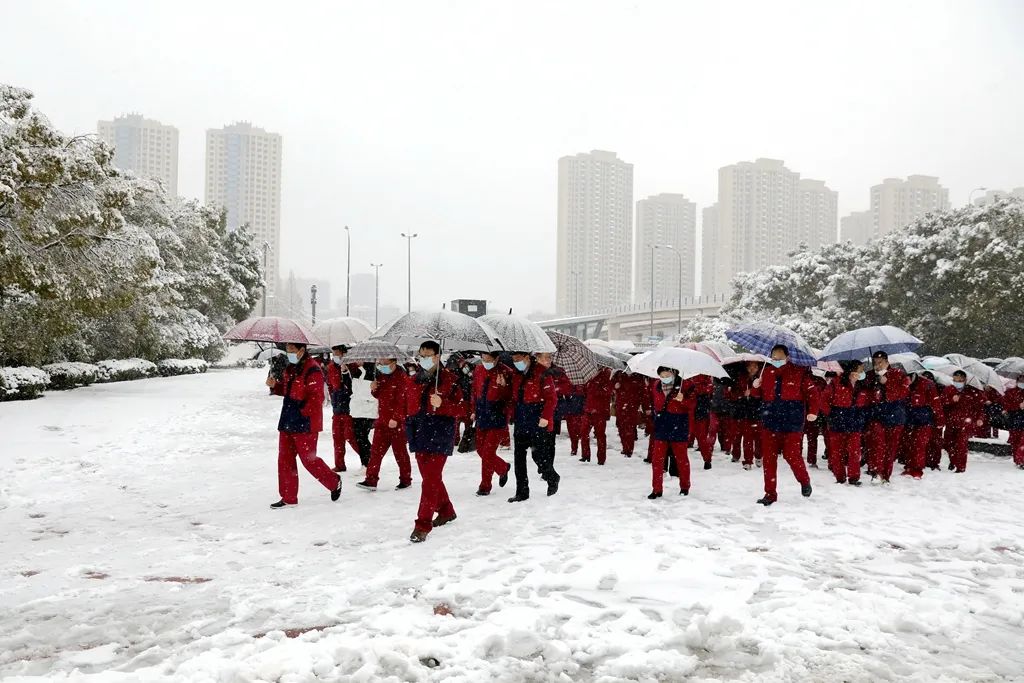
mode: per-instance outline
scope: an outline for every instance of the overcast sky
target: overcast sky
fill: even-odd
[[[682,192],[703,207],[716,201],[718,167],[762,156],[783,159],[789,168],[839,190],[840,215],[868,208],[868,188],[883,178],[919,173],[939,176],[958,206],[974,187],[1005,188],[1024,185],[1024,1],[683,2],[678,0],[619,2],[302,2],[72,2],[0,0],[0,80],[34,90],[39,108],[68,133],[95,132],[96,121],[135,111],[180,128],[179,192],[202,198],[205,130],[244,119],[283,136],[282,272],[331,279],[336,297],[344,289],[344,223],[352,228],[354,273],[382,261],[382,300],[405,305],[405,231],[418,232],[413,261],[414,307],[433,308],[454,297],[484,298],[522,313],[554,309],[557,158],[593,148],[611,150],[635,166],[634,199],[661,192]]]

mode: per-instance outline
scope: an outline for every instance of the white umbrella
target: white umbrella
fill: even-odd
[[[1001,377],[990,367],[977,359],[960,354],[948,354],[944,357],[967,374],[969,379],[973,378],[977,378],[982,385],[981,389],[992,388],[1002,395],[1005,391],[1005,385]]]
[[[496,332],[485,322],[460,313],[443,310],[426,313],[411,312],[384,326],[371,337],[372,341],[383,341],[402,346],[415,346],[427,341],[434,341],[440,343],[444,351],[469,350],[483,351],[498,350],[502,348]]]
[[[728,374],[719,362],[707,354],[689,349],[677,347],[662,347],[651,352],[637,356],[630,360],[628,366],[633,372],[654,378],[658,377],[658,367],[667,367],[677,370],[683,379],[699,375],[708,375],[714,377],[728,378]]]
[[[913,351],[923,344],[921,340],[899,328],[886,325],[855,329],[841,334],[827,344],[818,358],[825,360],[858,360],[866,356],[872,356],[875,352],[882,351],[889,354]]]
[[[363,321],[350,317],[340,317],[321,321],[313,327],[313,332],[326,346],[331,347],[339,345],[351,346],[369,339],[373,332]]]
[[[1002,361],[995,369],[998,374],[1004,377],[1015,379],[1024,376],[1024,358],[1016,357],[1010,357]]]

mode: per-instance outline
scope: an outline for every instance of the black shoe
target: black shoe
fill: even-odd
[[[689,489],[687,488],[680,490],[680,495],[684,496],[688,496],[689,492]]]
[[[651,458],[648,457],[643,460],[644,463],[650,464],[651,462]]]
[[[556,479],[548,482],[547,495],[552,496],[556,494],[559,488],[560,479]]]
[[[741,458],[739,457],[733,457],[732,460],[733,463],[737,463],[740,462]]]
[[[858,487],[862,485],[861,481],[858,479],[852,479],[848,481],[849,485],[850,485]]]
[[[415,531],[411,535],[409,540],[413,543],[420,543],[424,542],[427,538],[427,532]]]
[[[356,486],[366,490],[375,491],[377,487],[375,484],[371,484],[367,481],[357,482]]]
[[[529,499],[529,494],[522,494],[518,493],[513,497],[508,499],[509,504],[510,503],[522,502]]]
[[[401,482],[397,485],[395,490],[402,490],[411,487],[411,482]]]
[[[810,497],[812,492],[812,488],[810,484],[806,484],[801,486],[801,492],[804,497]]]
[[[838,484],[846,484],[848,480],[844,479],[838,479],[836,480]]]
[[[484,496],[488,496],[490,495],[490,491],[480,490],[478,490],[475,495],[483,497]]]
[[[284,500],[280,500],[270,505],[270,509],[280,509],[297,505],[298,504],[287,504]]]
[[[950,471],[953,471],[955,468],[954,464],[951,462],[948,467],[949,472]]]
[[[335,502],[339,500],[341,495],[342,489],[342,482],[339,476],[339,481],[336,489],[331,492],[331,500]]]
[[[432,526],[435,528],[443,526],[457,519],[457,515],[453,514],[449,516],[442,516],[439,514],[432,522]]]
[[[647,496],[647,500],[652,500],[657,499],[662,497],[662,493],[658,492],[653,492]]]
[[[590,462],[590,460],[589,458],[581,457],[579,460],[580,463]]]
[[[766,507],[772,505],[777,499],[773,497],[767,495],[757,501],[758,504],[761,504]]]
[[[508,481],[509,477],[508,471],[499,477],[499,487],[505,487]]]
[[[336,473],[345,472],[348,470],[344,467],[335,467],[331,470]]]
[[[712,469],[712,463],[709,461],[708,461],[704,463],[704,470],[708,470]]]

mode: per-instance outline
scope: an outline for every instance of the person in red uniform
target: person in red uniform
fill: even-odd
[[[650,384],[651,400],[654,425],[651,456],[652,466],[652,492],[647,497],[652,500],[662,497],[665,472],[665,460],[670,451],[675,459],[680,483],[680,495],[688,495],[690,488],[690,472],[687,448],[689,437],[689,426],[695,400],[693,396],[687,396],[678,372],[672,368],[660,367],[658,371],[659,378]]]
[[[514,367],[512,393],[514,421],[514,469],[516,480],[516,494],[507,502],[512,503],[528,500],[530,495],[526,456],[530,450],[542,478],[547,484],[547,496],[555,495],[558,489],[560,477],[554,468],[554,417],[557,400],[555,381],[544,365],[539,364],[529,352],[518,352],[513,354]]]
[[[505,487],[511,466],[497,455],[497,451],[508,430],[508,413],[511,397],[512,371],[500,363],[497,353],[485,352],[481,356],[481,362],[474,370],[472,394],[473,403],[472,418],[476,426],[476,448],[481,461],[481,482],[477,491],[478,496],[490,495],[494,474],[499,475],[499,486]]]
[[[367,490],[376,490],[379,482],[379,474],[384,456],[390,447],[395,457],[399,471],[398,490],[411,487],[412,476],[410,459],[407,448],[407,435],[405,425],[407,404],[406,394],[411,381],[407,371],[393,358],[382,358],[377,360],[375,371],[375,380],[371,385],[371,395],[378,400],[378,416],[374,424],[370,461],[367,466],[365,479],[356,485]]]
[[[921,374],[916,374],[911,382],[908,402],[907,423],[907,446],[909,454],[903,471],[900,475],[921,479],[927,462],[929,444],[931,443],[933,431],[943,429],[945,422],[943,403],[938,388],[933,380]]]
[[[714,435],[710,430],[711,404],[714,391],[714,380],[708,375],[697,375],[682,381],[682,391],[693,399],[691,404],[692,410],[690,425],[691,427],[690,440],[695,442],[704,462],[704,470],[712,469],[712,456],[714,444]]]
[[[761,466],[760,445],[761,432],[760,422],[761,402],[757,392],[753,387],[753,382],[761,374],[764,363],[746,362],[741,373],[738,373],[729,393],[729,399],[732,404],[732,422],[733,426],[732,447],[733,462],[738,462],[742,455],[743,469],[748,470],[752,469],[756,458],[758,466]]]
[[[616,425],[622,448],[622,454],[627,457],[632,457],[638,435],[637,431],[641,414],[645,384],[644,380],[641,376],[625,371],[617,374],[615,378],[614,392],[616,419]]]
[[[789,348],[784,345],[776,345],[772,350],[770,363],[759,378],[753,381],[753,387],[762,401],[762,453],[764,473],[765,495],[757,502],[768,507],[777,501],[777,462],[780,452],[792,470],[801,487],[802,496],[809,497],[812,491],[809,475],[802,456],[803,425],[805,420],[813,421],[817,420],[818,393],[807,368],[796,366],[789,362]]]
[[[279,438],[278,474],[280,499],[269,507],[276,509],[297,505],[299,484],[296,461],[297,456],[308,472],[330,491],[332,501],[337,501],[340,497],[342,486],[341,478],[316,454],[318,437],[323,428],[324,379],[320,364],[307,353],[305,344],[288,343],[285,347],[288,363],[279,381],[272,376],[267,378],[266,384],[274,395],[283,396],[283,402],[278,426]]]
[[[967,386],[967,374],[959,369],[952,376],[953,384],[943,389],[942,398],[945,409],[944,447],[949,455],[950,461],[949,469],[961,473],[965,472],[970,438],[983,424],[982,416],[984,401],[983,393],[973,387]]]
[[[804,435],[806,439],[806,461],[809,467],[818,469],[818,460],[817,458],[819,442],[819,437],[823,436],[824,420],[817,420],[812,422],[805,422],[804,429]],[[829,384],[824,378],[816,376],[812,372],[812,380],[820,395],[828,388]]]
[[[870,394],[864,384],[865,374],[862,361],[842,361],[843,373],[833,379],[821,393],[819,414],[828,418],[829,428],[826,437],[830,442],[828,465],[838,483],[860,486],[862,436],[866,427],[866,414],[870,401]]]
[[[421,370],[411,382],[406,391],[405,425],[410,450],[414,453],[421,477],[421,495],[418,511],[410,541],[416,543],[424,542],[432,529],[446,525],[455,520],[457,516],[443,481],[443,470],[448,459],[454,451],[456,423],[465,413],[465,400],[455,374],[441,365],[440,346],[436,342],[428,341],[420,345],[418,359]]]
[[[332,405],[332,431],[334,451],[334,472],[345,472],[346,440],[358,457],[362,455],[356,439],[350,408],[353,391],[353,379],[361,376],[362,372],[357,365],[346,365],[343,360],[348,349],[345,345],[337,345],[332,348],[330,361],[327,366],[327,384]]]
[[[872,356],[873,370],[867,373],[866,381],[868,389],[872,392],[872,406],[868,429],[869,449],[872,460],[869,464],[869,474],[880,477],[883,483],[889,483],[897,456],[906,422],[910,380],[903,370],[889,365],[887,352],[877,351]]]
[[[1009,431],[1009,441],[1014,463],[1019,469],[1024,469],[1024,377],[1018,377],[1014,386],[1007,390],[1001,398],[1001,405],[1005,418],[1006,427]]]
[[[590,434],[593,430],[597,449],[597,462],[600,466],[606,463],[607,449],[606,427],[610,417],[612,386],[609,368],[602,368],[597,375],[587,383],[585,393],[585,401],[583,431],[581,439],[581,455],[580,462],[591,462]]]

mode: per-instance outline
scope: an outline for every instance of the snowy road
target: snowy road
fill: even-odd
[[[5,680],[148,681],[640,681],[713,680],[782,681],[1024,681],[1024,475],[1003,459],[975,455],[966,474],[930,473],[919,483],[898,478],[890,488],[836,486],[825,471],[813,471],[815,495],[805,501],[784,465],[780,468],[780,502],[767,510],[753,503],[761,492],[760,471],[745,472],[718,453],[712,472],[695,468],[692,495],[648,501],[650,466],[615,454],[604,468],[571,461],[560,443],[561,493],[514,506],[504,503],[510,488],[483,500],[474,496],[479,470],[476,455],[454,456],[445,473],[460,518],[417,547],[408,543],[419,490],[356,491],[357,472],[346,473],[344,497],[337,504],[303,471],[298,508],[275,512],[266,507],[276,499],[276,400],[264,395],[259,369],[91,387],[0,407],[0,677]],[[393,459],[385,462],[381,485],[398,479]],[[440,602],[450,604],[453,617],[432,613]],[[313,629],[291,639],[284,629]],[[320,450],[329,453],[329,432]]]

